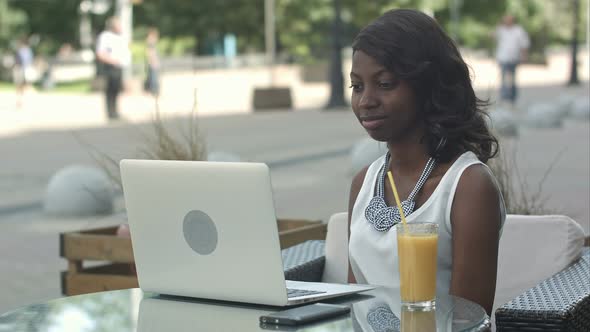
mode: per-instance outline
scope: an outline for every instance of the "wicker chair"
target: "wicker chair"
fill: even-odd
[[[283,266],[285,275],[285,279],[289,280],[304,281],[312,282],[321,280],[324,271],[325,261],[325,245],[323,240],[310,240],[282,250]]]
[[[496,310],[495,315],[497,331],[590,331],[590,248],[586,247],[581,258],[569,267],[531,288]]]

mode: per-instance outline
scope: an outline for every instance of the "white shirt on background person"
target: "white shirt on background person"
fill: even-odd
[[[115,33],[111,31],[102,31],[98,37],[96,49],[97,53],[103,52],[107,53],[112,57],[118,60],[122,68],[130,64],[131,56],[127,41],[123,36]]]
[[[497,28],[495,33],[497,42],[496,59],[501,63],[520,63],[522,50],[530,48],[530,42],[529,37],[525,30],[519,25],[513,24],[509,26],[503,24]]]

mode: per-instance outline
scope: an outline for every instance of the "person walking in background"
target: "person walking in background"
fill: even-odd
[[[105,31],[101,32],[98,38],[96,48],[96,55],[100,70],[105,79],[105,90],[107,115],[110,121],[119,118],[117,104],[117,100],[123,86],[123,68],[130,63],[130,52],[128,43],[122,35],[121,23],[117,17],[111,17],[107,19]]]
[[[22,37],[18,42],[17,48],[15,54],[15,64],[13,70],[13,78],[16,88],[16,95],[17,99],[16,104],[17,108],[21,108],[24,101],[24,95],[28,86],[33,79],[33,74],[34,70],[33,65],[34,59],[34,55],[26,37]]]
[[[529,37],[525,30],[520,25],[516,24],[514,16],[510,15],[504,15],[502,22],[496,29],[494,35],[497,45],[496,54],[496,58],[499,64],[501,75],[501,81],[500,96],[501,100],[510,102],[513,106],[517,98],[516,73],[516,69],[519,63],[526,60],[530,43]]]
[[[159,31],[155,28],[151,27],[148,31],[146,39],[146,51],[147,73],[146,79],[144,83],[144,90],[152,95],[157,98],[159,96],[160,88],[159,76],[160,64],[160,60],[157,48],[157,44],[159,39]]]

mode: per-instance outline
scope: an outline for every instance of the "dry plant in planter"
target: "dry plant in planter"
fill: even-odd
[[[496,178],[505,202],[507,213],[513,214],[530,215],[538,215],[559,213],[556,209],[547,207],[548,198],[543,191],[543,187],[545,182],[562,153],[557,155],[545,171],[542,177],[533,191],[526,178],[521,173],[516,160],[516,147],[510,151],[510,157],[503,151],[495,158],[488,161],[488,165],[494,174]]]
[[[159,109],[156,102],[156,110],[155,115],[151,123],[151,131],[141,133],[143,145],[137,146],[136,155],[131,157],[137,159],[168,160],[175,160],[198,161],[207,159],[206,145],[206,141],[199,130],[195,107],[194,105],[187,123],[187,128],[177,128],[173,131],[165,122],[160,115]],[[79,142],[88,148],[92,157],[95,161],[105,172],[117,187],[122,191],[122,186],[119,167],[119,161],[76,136]]]

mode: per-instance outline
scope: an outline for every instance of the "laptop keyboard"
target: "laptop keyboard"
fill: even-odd
[[[287,292],[288,298],[292,298],[297,297],[311,295],[326,293],[325,291],[316,291],[300,289],[293,289],[287,288]]]

